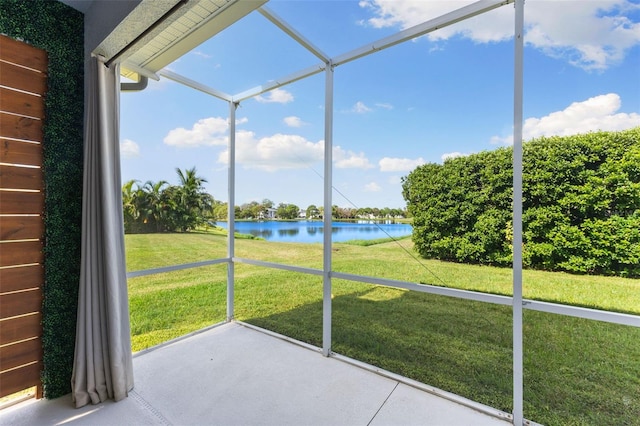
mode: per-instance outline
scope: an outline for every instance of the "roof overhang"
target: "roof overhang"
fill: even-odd
[[[96,49],[94,53],[102,56],[108,60],[114,59],[121,64],[121,75],[136,81],[140,75],[158,79],[155,73],[263,5],[268,0],[142,0],[140,4],[132,11]]]
[[[139,80],[141,76],[157,80],[164,77],[228,102],[239,103],[245,100],[321,72],[358,59],[500,7],[514,2],[514,0],[480,0],[396,33],[335,57],[331,58],[266,6],[267,0],[143,0],[92,53],[105,57],[108,63],[117,62],[121,64],[121,75],[134,80]],[[261,14],[321,61],[320,63],[234,95],[228,94],[178,74],[165,67],[255,10]]]

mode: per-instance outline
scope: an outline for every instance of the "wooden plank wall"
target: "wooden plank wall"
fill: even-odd
[[[44,97],[47,85],[47,56],[46,52],[0,34],[0,398],[36,386],[36,397],[42,397],[42,387],[40,377],[42,366],[41,322],[42,290],[44,281],[43,258],[43,234],[44,185],[42,172],[43,144]]]

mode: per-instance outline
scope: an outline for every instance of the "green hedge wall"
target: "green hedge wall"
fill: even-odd
[[[640,127],[620,132],[595,132],[567,137],[540,138],[523,144],[523,260],[525,267],[579,273],[640,277]],[[414,217],[414,241],[416,248],[423,257],[450,261],[508,266],[511,262],[512,218],[512,148],[502,148],[446,161],[442,164],[428,164],[418,167],[403,180],[403,194],[408,203],[408,210]]]
[[[43,312],[43,336],[44,368],[43,377],[44,395],[50,399],[69,393],[75,340],[77,298],[80,267],[82,194],[83,159],[84,65],[84,39],[83,14],[57,1],[35,0],[0,0],[0,32],[47,51],[49,56],[48,81],[48,90],[45,101],[46,115],[44,130],[45,224],[45,278]]]

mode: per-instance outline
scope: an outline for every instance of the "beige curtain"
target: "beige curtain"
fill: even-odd
[[[85,119],[83,206],[82,219],[82,254],[78,301],[76,340],[72,378],[72,398],[77,408],[90,403],[96,404],[109,399],[122,400],[133,387],[133,374],[124,247],[124,238],[121,193],[119,138],[119,68],[116,64],[108,68],[98,58],[92,58],[85,72],[87,89]]]

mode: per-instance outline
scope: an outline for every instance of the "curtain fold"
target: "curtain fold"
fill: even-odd
[[[124,245],[119,143],[119,65],[113,65],[109,68],[97,58],[91,58],[85,73],[88,80],[85,122],[82,233],[82,253],[78,300],[76,340],[72,378],[72,398],[77,408],[111,399],[118,401],[126,397],[133,386],[133,373]]]

